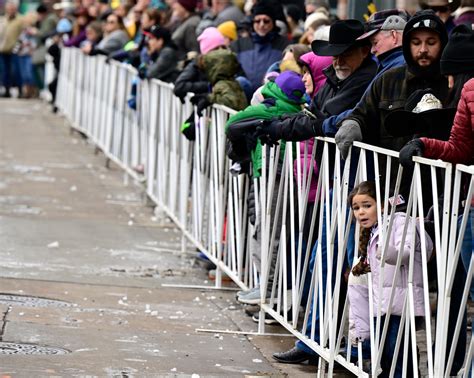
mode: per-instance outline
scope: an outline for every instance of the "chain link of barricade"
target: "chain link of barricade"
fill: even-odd
[[[354,143],[351,160],[343,161],[331,138],[316,138],[312,152],[298,143],[288,142],[283,154],[280,146],[262,149],[262,172],[258,179],[229,173],[231,163],[226,156],[225,124],[232,110],[216,104],[196,120],[196,141],[190,142],[181,135],[180,126],[193,110],[187,98],[184,104],[173,95],[173,86],[156,80],[138,81],[134,68],[115,62],[107,63],[103,56],[88,57],[75,49],[63,49],[57,99],[57,106],[77,130],[83,132],[108,157],[134,177],[144,182],[148,196],[161,207],[183,232],[183,250],[188,242],[203,253],[217,266],[216,287],[220,287],[223,273],[243,289],[260,287],[261,307],[258,331],[263,333],[267,313],[319,356],[318,374],[332,376],[336,365],[360,376],[378,376],[383,366],[395,377],[396,357],[387,362],[383,347],[389,344],[404,357],[400,367],[403,375],[438,377],[449,376],[461,353],[463,376],[469,376],[474,347],[471,332],[467,331],[464,313],[468,304],[474,268],[472,258],[466,262],[466,278],[460,287],[456,276],[462,254],[465,231],[472,233],[471,204],[474,191],[474,167],[458,166],[454,171],[451,164],[416,157],[409,195],[406,201],[406,214],[417,222],[405,221],[400,243],[411,237],[409,257],[398,250],[394,261],[386,262],[395,214],[389,201],[398,199],[404,170],[398,164],[398,153],[361,143]],[[372,273],[367,274],[370,337],[366,340],[349,339],[351,310],[347,294],[347,275],[359,252],[353,241],[359,238],[359,226],[354,224],[348,195],[352,187],[368,178],[375,178],[377,197],[377,217],[380,221],[378,248],[380,267],[376,281]],[[426,238],[424,204],[427,197],[433,203],[431,240]],[[247,199],[250,189],[255,192],[257,221],[252,225],[248,219]],[[130,109],[126,104],[134,81],[137,86],[137,111]],[[407,293],[402,299],[397,288],[403,278]],[[399,323],[399,330],[394,334],[390,324],[395,317]],[[461,302],[456,313],[452,312],[452,301]],[[395,301],[402,310],[392,315]],[[137,174],[136,166],[144,166],[143,175]],[[463,187],[467,193],[466,199],[459,197]],[[413,268],[419,259],[421,271]],[[426,193],[427,182],[432,191]]]

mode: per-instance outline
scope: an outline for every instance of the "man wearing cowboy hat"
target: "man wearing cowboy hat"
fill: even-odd
[[[370,41],[372,53],[377,57],[378,63],[377,74],[372,78],[372,82],[379,76],[389,69],[401,66],[405,64],[405,60],[402,52],[402,33],[409,16],[405,11],[393,9],[378,12],[372,15],[367,22],[365,28],[366,32],[357,38],[357,41],[362,43]],[[337,131],[336,125],[352,113],[353,106],[337,114],[326,117],[324,115],[314,119],[309,118],[305,124],[294,123],[289,120],[274,122],[266,126],[266,131],[276,139],[273,140],[284,139],[290,141],[298,141],[305,140],[314,136],[334,136]]]
[[[367,40],[357,40],[364,32],[363,24],[356,20],[338,21],[331,26],[329,41],[323,41],[317,40],[312,42],[312,50],[316,55],[333,57],[333,62],[324,72],[327,78],[325,85],[321,88],[311,104],[311,109],[318,119],[323,119],[329,116],[338,114],[355,106],[376,73],[376,64],[371,58],[369,52],[369,45]],[[268,128],[263,127],[260,131],[260,138],[271,142],[292,137],[297,139],[302,137],[301,132],[307,134],[310,129],[310,136],[305,136],[306,140],[312,135],[316,135],[314,128],[321,124],[314,122],[314,118],[302,113],[281,120],[277,119],[271,122]],[[312,364],[316,360],[314,352],[302,342],[297,342],[295,347],[285,352],[272,354],[274,359],[282,363],[300,363],[308,361]],[[316,317],[314,330],[312,327],[312,321],[308,320],[306,333],[310,338],[313,333],[315,342],[320,342],[319,327],[319,309],[310,315]],[[326,243],[321,241],[321,251],[322,259],[326,262]],[[323,282],[326,282],[327,270],[322,268]],[[312,254],[316,254],[316,249],[313,249]]]
[[[335,21],[330,30],[329,41],[316,40],[312,42],[312,51],[319,56],[333,56],[333,63],[323,71],[327,80],[314,98],[310,106],[310,110],[315,116],[311,117],[302,112],[283,119],[275,119],[261,127],[258,131],[260,139],[264,142],[274,143],[281,139],[293,141],[305,140],[313,136],[324,135],[322,128],[323,121],[329,117],[338,115],[355,106],[360,99],[376,73],[377,68],[375,62],[371,59],[369,51],[370,49],[368,39],[358,40],[360,36],[364,34],[364,26],[360,21],[354,20]]]
[[[389,69],[401,66],[405,64],[402,49],[402,36],[403,30],[409,18],[409,14],[405,10],[390,9],[374,13],[366,23],[366,30],[368,31],[358,38],[358,40],[369,39],[371,46],[371,53],[377,58],[378,64],[377,75],[373,78],[372,82]],[[332,116],[324,120],[322,127],[323,135],[334,135],[337,131],[337,126],[340,122],[351,114],[353,109],[350,109],[336,116]]]

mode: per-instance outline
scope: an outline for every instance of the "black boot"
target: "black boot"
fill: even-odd
[[[273,358],[277,361],[281,363],[293,364],[297,364],[307,362],[311,365],[316,365],[318,359],[317,355],[308,353],[295,347],[285,352],[277,353],[273,353]]]

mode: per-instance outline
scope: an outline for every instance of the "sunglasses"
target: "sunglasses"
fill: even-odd
[[[448,11],[450,10],[448,6],[433,6],[429,8],[435,12],[444,13],[450,12]]]
[[[254,19],[253,22],[254,24],[258,24],[263,22],[263,24],[268,25],[266,24],[270,24],[272,20],[268,18],[262,18],[258,19]]]

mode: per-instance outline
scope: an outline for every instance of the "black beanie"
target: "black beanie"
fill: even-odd
[[[274,24],[278,17],[275,11],[275,4],[272,2],[268,0],[259,0],[252,8],[252,18],[253,18],[258,15],[267,15],[273,20]]]
[[[410,43],[410,36],[413,31],[421,29],[430,29],[439,34],[441,45],[441,50],[442,52],[447,43],[448,37],[447,31],[445,25],[439,17],[435,13],[433,10],[423,10],[415,13],[415,14],[407,23],[403,32],[403,40],[402,44],[403,52],[407,65],[416,73],[422,74],[422,70],[426,73],[432,73],[439,72],[439,64],[435,63],[428,69],[419,69],[415,64],[411,54]]]
[[[452,75],[470,72],[474,72],[474,31],[467,25],[462,24],[455,27],[450,34],[449,40],[442,54],[440,63],[441,69],[441,73],[445,75]]]

